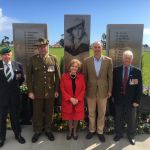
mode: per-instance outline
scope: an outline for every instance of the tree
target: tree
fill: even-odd
[[[9,41],[9,37],[5,36],[4,37],[1,42],[1,45],[4,46],[9,47],[10,42]]]
[[[144,48],[148,48],[150,46],[148,44],[144,44],[143,46]]]
[[[106,49],[106,34],[104,32],[101,37],[101,41],[103,45],[103,49]]]
[[[61,38],[58,43],[63,47],[64,47],[64,34],[61,34]]]

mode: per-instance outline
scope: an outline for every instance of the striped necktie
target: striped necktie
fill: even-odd
[[[10,82],[12,79],[12,75],[11,70],[8,64],[5,66],[7,66],[6,71],[6,76],[7,82]]]

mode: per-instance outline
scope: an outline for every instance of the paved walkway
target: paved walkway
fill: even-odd
[[[79,132],[79,137],[77,141],[76,141],[72,139],[68,141],[65,139],[66,135],[66,133],[64,132],[59,132],[61,133],[55,132],[54,132],[56,140],[54,141],[53,142],[48,140],[44,134],[42,135],[37,143],[32,143],[31,140],[33,132],[32,131],[32,126],[25,126],[24,125],[22,134],[26,139],[26,143],[24,144],[20,144],[14,139],[14,135],[12,131],[10,130],[7,131],[7,134],[5,144],[1,149],[4,150],[146,150],[150,149],[150,134],[145,134],[137,135],[136,138],[136,145],[133,146],[129,144],[128,140],[125,137],[118,142],[114,142],[113,139],[113,135],[106,135],[106,141],[105,143],[101,143],[96,135],[90,140],[87,140],[85,139],[86,133],[85,131]]]

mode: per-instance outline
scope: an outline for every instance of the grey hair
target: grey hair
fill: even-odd
[[[125,56],[131,57],[132,60],[133,58],[133,52],[131,50],[127,50],[123,52],[123,60]]]
[[[93,48],[95,44],[99,44],[103,49],[103,44],[99,41],[95,41],[92,46]]]

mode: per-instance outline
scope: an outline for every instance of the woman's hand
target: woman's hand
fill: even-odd
[[[75,105],[79,102],[78,101],[77,99],[72,97],[71,99],[70,97],[70,102],[74,105]]]
[[[28,97],[33,100],[35,99],[34,93],[30,92],[29,94],[28,92]]]

